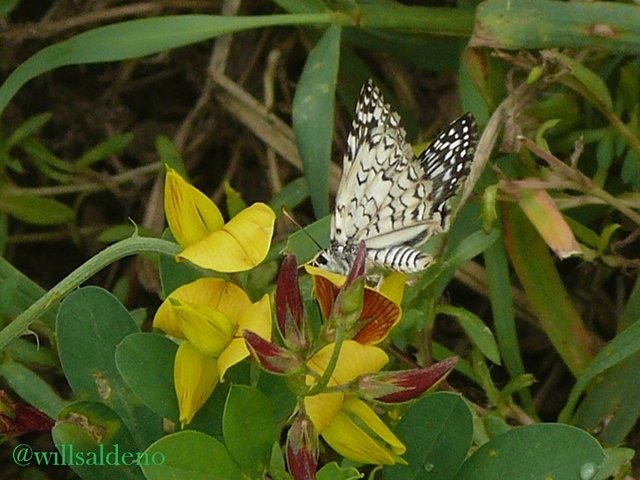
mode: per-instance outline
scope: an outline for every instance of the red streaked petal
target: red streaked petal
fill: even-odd
[[[315,295],[317,299],[322,313],[325,320],[329,318],[339,292],[339,288],[335,286],[332,282],[325,278],[320,276],[313,276],[314,289]]]
[[[362,313],[359,322],[363,326],[353,338],[353,339],[362,344],[376,344],[383,340],[400,319],[401,315],[401,308],[391,300],[377,291],[366,287],[364,295],[364,304]]]

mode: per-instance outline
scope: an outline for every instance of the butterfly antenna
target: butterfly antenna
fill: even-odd
[[[310,233],[306,231],[305,227],[301,226],[299,222],[296,221],[288,210],[283,205],[282,210],[283,215],[287,218],[300,230],[321,250],[323,250],[323,248],[319,243]]]

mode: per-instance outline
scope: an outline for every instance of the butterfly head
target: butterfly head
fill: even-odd
[[[350,245],[342,245],[332,242],[329,248],[326,249],[319,252],[314,259],[310,262],[312,266],[316,267],[346,276],[351,269],[357,253],[357,246],[349,244]]]

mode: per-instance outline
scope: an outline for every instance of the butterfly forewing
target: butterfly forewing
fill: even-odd
[[[468,175],[477,137],[475,122],[470,114],[464,115],[447,127],[417,159],[414,155],[398,116],[384,100],[378,88],[370,80],[363,86],[356,108],[356,114],[347,141],[347,149],[343,159],[343,171],[332,220],[331,247],[320,255],[319,265],[342,272],[350,262],[357,243],[362,240],[366,241],[369,259],[372,263],[399,271],[412,272],[424,269],[431,258],[412,247],[420,244],[433,234],[444,230],[448,227],[449,201]]]

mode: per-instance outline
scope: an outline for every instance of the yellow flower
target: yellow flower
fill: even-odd
[[[346,458],[363,463],[391,465],[398,463],[407,463],[400,457],[407,449],[369,406],[360,399],[345,392],[333,392],[304,397],[305,409],[316,430],[334,450]],[[363,374],[379,371],[388,361],[386,353],[378,347],[361,344],[352,340],[345,340],[342,345],[335,369],[328,384],[329,387],[346,384]],[[308,367],[321,376],[326,369],[336,344],[329,344],[323,348],[308,361]],[[312,377],[308,377],[307,383],[311,385],[315,382]]]
[[[268,252],[274,227],[275,213],[264,203],[256,203],[241,211],[225,224],[222,215],[216,206],[208,197],[184,180],[176,171],[168,168],[165,181],[165,214],[171,231],[183,250],[176,258],[178,261],[187,260],[201,267],[221,272],[235,272],[244,271],[254,267],[264,260]]]
[[[271,312],[268,294],[254,304],[242,289],[234,284],[221,279],[204,278],[182,286],[170,294],[161,305],[154,318],[153,326],[162,330],[172,336],[184,340],[178,349],[174,363],[174,380],[180,413],[180,421],[183,426],[191,422],[193,417],[210,396],[218,382],[223,380],[226,370],[250,355],[241,332],[248,330],[269,341],[271,337]]]

